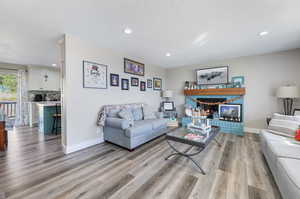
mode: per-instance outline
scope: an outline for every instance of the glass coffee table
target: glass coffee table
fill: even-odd
[[[205,175],[205,173],[200,164],[195,161],[192,157],[193,156],[197,155],[200,153],[213,141],[217,143],[220,148],[221,144],[217,141],[216,137],[219,133],[220,131],[220,127],[216,126],[212,126],[212,128],[210,132],[205,136],[200,135],[202,134],[193,133],[186,128],[182,127],[175,130],[166,134],[166,140],[169,145],[174,151],[175,152],[171,154],[164,159],[167,160],[171,157],[176,155],[183,156],[189,159],[199,168],[201,172]],[[191,148],[196,147],[197,151],[192,153],[184,152],[179,151],[173,144],[172,146],[172,142],[182,143],[183,144],[190,145],[190,147],[185,151],[190,151]]]

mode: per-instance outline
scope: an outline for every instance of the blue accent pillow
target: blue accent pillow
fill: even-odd
[[[143,113],[142,108],[135,108],[133,109],[132,110],[133,118],[135,121],[140,120],[144,119],[143,118]]]
[[[134,120],[133,115],[130,109],[122,109],[118,114],[120,118],[125,119],[131,122],[135,121]]]
[[[110,110],[107,115],[109,117],[120,118],[118,114],[120,111],[119,109],[114,109],[116,110]]]

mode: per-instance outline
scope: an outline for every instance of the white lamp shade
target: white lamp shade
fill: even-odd
[[[162,94],[164,98],[171,98],[173,96],[173,92],[170,90],[166,90],[162,92],[164,93]]]
[[[277,97],[280,98],[299,98],[300,96],[299,88],[295,86],[284,86],[280,87],[277,91]]]

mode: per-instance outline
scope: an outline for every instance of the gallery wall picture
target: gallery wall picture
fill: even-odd
[[[222,67],[217,67],[200,69],[196,70],[196,74],[197,84],[199,85],[203,85],[222,84],[227,84],[228,82],[228,66],[220,66]]]
[[[131,77],[131,86],[135,86],[138,87],[139,85],[139,78]]]
[[[142,81],[140,83],[140,91],[146,91],[146,82]]]
[[[136,62],[136,61],[125,58],[124,59],[124,72],[127,73],[135,75],[144,76],[145,74],[145,65],[142,63]]]
[[[152,88],[152,79],[147,79],[147,88]]]
[[[107,65],[100,64],[88,61],[83,61],[83,87],[86,88],[105,89],[107,89]]]
[[[154,76],[153,81],[153,90],[161,90],[162,88],[162,79],[160,78],[155,78]]]
[[[121,79],[121,89],[124,90],[129,90],[129,79]]]
[[[116,74],[111,73],[110,76],[110,85],[113,86],[118,87],[119,85],[119,76],[120,75]]]

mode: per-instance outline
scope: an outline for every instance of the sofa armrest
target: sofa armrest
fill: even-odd
[[[109,117],[107,118],[106,119],[106,125],[114,128],[123,129],[123,130],[129,128],[130,126],[130,122],[128,120],[117,118]]]
[[[155,112],[155,115],[157,119],[163,119],[163,115],[164,116],[163,112]]]

